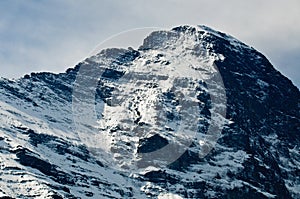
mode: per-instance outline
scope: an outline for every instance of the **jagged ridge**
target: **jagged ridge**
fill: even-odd
[[[232,37],[203,26],[181,26],[168,31],[158,31],[150,34],[139,49],[111,49],[105,50],[61,74],[40,73],[28,75],[16,80],[0,79],[0,125],[0,163],[1,170],[0,195],[21,198],[33,197],[38,198],[125,198],[163,197],[163,193],[172,193],[185,198],[293,198],[299,197],[300,180],[299,175],[300,162],[299,149],[299,90],[285,77],[278,72],[262,54],[242,43]],[[117,166],[112,166],[104,151],[92,150],[82,143],[76,131],[72,115],[72,94],[78,71],[86,66],[89,70],[101,67],[106,69],[97,87],[96,96],[97,108],[104,100],[108,116],[115,115],[108,109],[114,105],[111,101],[115,88],[121,88],[117,80],[124,77],[128,68],[137,65],[141,67],[154,66],[163,71],[177,61],[176,54],[184,57],[194,64],[194,69],[205,74],[197,86],[197,99],[199,103],[201,124],[198,132],[206,132],[208,124],[211,119],[211,102],[205,81],[212,71],[209,66],[216,65],[222,77],[226,89],[227,103],[226,125],[216,146],[205,158],[198,158],[197,154],[200,149],[196,142],[176,161],[164,168],[147,167],[147,161],[139,161],[143,167],[130,175],[121,168],[131,168],[131,160],[140,160],[136,152],[149,152],[164,146],[174,131],[171,126],[165,129],[154,126],[152,130],[159,133],[148,135],[137,140],[116,123],[106,123],[107,129],[102,129],[111,139],[108,146],[109,152],[115,155],[113,160]],[[174,93],[166,91],[159,99],[163,100],[170,124],[180,119],[175,109],[179,102]],[[138,110],[144,107],[138,105],[130,110],[135,119],[131,126],[139,126],[149,123],[143,112]],[[145,78],[143,84],[149,86],[139,94],[150,97],[148,90],[154,92],[157,84],[149,84]],[[168,74],[163,73],[156,77],[162,79],[167,78]],[[185,73],[178,66],[177,74]],[[125,86],[132,95],[133,88]],[[136,68],[135,72],[142,72],[143,68]],[[142,74],[134,78],[143,78]],[[117,114],[120,119],[124,116]]]

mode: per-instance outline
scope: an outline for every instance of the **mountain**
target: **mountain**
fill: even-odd
[[[45,73],[32,73],[16,80],[0,78],[0,198],[139,198],[300,198],[300,92],[291,82],[273,67],[263,54],[232,37],[204,26],[179,26],[167,31],[153,31],[138,49],[105,49],[64,72],[59,74]]]

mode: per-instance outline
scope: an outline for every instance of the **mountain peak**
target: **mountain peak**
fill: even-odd
[[[138,49],[105,49],[95,55],[84,60],[64,73],[57,74],[47,73],[34,73],[13,81],[0,78],[0,197],[25,198],[163,198],[296,198],[300,197],[299,186],[299,154],[300,92],[288,79],[279,73],[261,53],[228,35],[204,26],[193,26],[183,25],[169,30],[152,32]]]

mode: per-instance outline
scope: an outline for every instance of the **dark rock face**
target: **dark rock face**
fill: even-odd
[[[157,134],[156,134],[152,136],[151,137],[140,140],[140,143],[137,152],[140,153],[149,153],[157,150],[160,149],[168,144],[168,143],[167,139],[164,138]]]
[[[1,117],[16,117],[29,126],[34,124],[37,120],[27,118],[22,113],[31,114],[54,127],[49,130],[66,131],[65,138],[12,123],[0,126],[0,156],[10,153],[16,156],[15,160],[20,166],[8,166],[0,164],[3,174],[18,176],[23,167],[34,169],[39,177],[50,181],[45,185],[49,191],[48,196],[54,198],[142,198],[150,197],[155,198],[162,192],[172,193],[185,198],[300,198],[300,172],[300,91],[288,79],[279,73],[261,53],[225,34],[203,27],[180,26],[168,31],[160,31],[152,33],[138,50],[112,49],[103,50],[98,56],[102,63],[97,63],[90,58],[61,74],[41,73],[33,73],[16,81],[0,80],[0,99],[14,108],[1,107]],[[110,101],[115,88],[106,85],[105,81],[116,82],[126,73],[121,66],[129,67],[135,60],[142,59],[143,54],[151,50],[160,50],[184,45],[181,40],[183,36],[187,38],[194,38],[195,45],[185,49],[193,56],[223,55],[224,59],[215,59],[214,63],[222,77],[226,91],[227,103],[226,119],[232,121],[225,125],[215,148],[204,158],[199,158],[195,149],[197,145],[193,142],[183,155],[163,169],[157,169],[138,173],[133,177],[109,167],[105,161],[95,159],[86,146],[77,145],[66,139],[74,125],[71,115],[72,94],[77,74],[81,67],[94,68],[101,67],[105,68],[95,92],[96,102],[104,101],[105,105],[112,106]],[[204,81],[199,81],[199,115],[204,119],[199,122],[199,133],[207,132],[211,116],[211,99]],[[141,138],[136,148],[136,153],[146,155],[162,148],[169,144],[168,138],[157,133],[152,136]],[[174,93],[169,91],[162,94],[162,102],[168,105],[166,116],[168,122],[180,120],[175,108],[179,103]],[[145,63],[154,63],[166,67],[171,64],[171,60],[163,60],[164,54],[158,54],[151,60],[145,60]],[[133,144],[122,140],[121,146],[114,147],[115,151],[133,151]],[[141,122],[141,113],[136,109],[137,118],[132,124],[141,126],[148,124]],[[110,128],[111,134],[121,132],[129,137],[130,132],[122,132],[120,126]],[[53,157],[65,157],[63,162],[56,161]],[[146,85],[151,89],[159,86],[154,83]],[[176,132],[172,128],[166,127],[166,132]],[[3,198],[10,198],[8,193],[3,192]],[[19,143],[17,149],[13,146],[13,142]],[[22,197],[34,197],[36,196],[23,194]],[[48,159],[48,154],[55,154]],[[24,139],[28,145],[24,146]],[[95,170],[99,171],[95,177]]]
[[[221,38],[216,38],[215,42],[217,46],[214,51],[221,53],[226,57],[224,61],[220,61],[216,62],[223,79],[226,88],[228,104],[228,109],[227,117],[231,118],[236,122],[232,128],[224,132],[225,136],[219,143],[230,147],[246,151],[252,156],[244,163],[245,169],[236,177],[257,186],[275,195],[279,198],[291,198],[284,181],[285,171],[279,168],[283,166],[279,157],[293,158],[289,155],[288,149],[292,149],[298,145],[300,140],[299,130],[299,104],[300,94],[298,89],[286,78],[276,71],[264,56],[260,53],[254,50],[244,49],[238,54],[232,50],[225,40]],[[274,145],[267,137],[273,134],[278,136],[278,142]],[[297,176],[297,168],[289,173],[293,176]],[[295,177],[298,184],[300,179]],[[256,161],[256,157],[262,162]],[[265,82],[262,86],[260,81]],[[244,132],[237,134],[233,132]],[[246,192],[242,188],[241,192]],[[260,174],[264,174],[263,178]]]
[[[67,175],[67,174],[62,171],[57,170],[57,166],[54,165],[44,160],[38,158],[33,155],[31,155],[29,151],[25,149],[17,149],[19,150],[15,151],[17,158],[21,165],[30,167],[38,170],[45,175],[53,177],[57,182],[63,184],[67,184],[74,185],[74,182],[70,179],[72,179],[72,177]]]

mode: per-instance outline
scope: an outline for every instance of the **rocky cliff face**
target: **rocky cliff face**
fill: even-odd
[[[299,90],[285,77],[279,73],[261,53],[230,36],[203,26],[180,26],[168,31],[152,32],[138,49],[107,49],[81,62],[74,67],[61,74],[35,73],[16,80],[0,79],[0,197],[25,198],[214,198],[300,198],[300,131]]]

